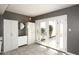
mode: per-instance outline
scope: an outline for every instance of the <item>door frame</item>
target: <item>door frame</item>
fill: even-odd
[[[56,20],[61,19],[61,18],[64,19],[66,21],[66,23],[65,23],[66,26],[65,26],[66,28],[65,28],[66,30],[65,30],[65,37],[64,37],[65,39],[64,39],[64,47],[66,52],[67,51],[67,15],[65,14],[65,15],[55,16],[56,17],[44,18],[44,19],[40,19],[35,21],[36,26],[35,27],[36,27],[35,31],[36,31],[36,33],[35,33],[36,35],[35,36],[36,36],[36,39],[35,38],[36,42],[36,43],[38,38],[37,38],[37,35],[40,36],[37,34],[37,27],[39,27],[38,25],[39,25],[40,22],[44,22],[45,21],[47,23],[47,22],[56,19]],[[46,26],[48,26],[48,24]],[[59,38],[59,36],[57,36]],[[46,29],[49,30],[49,29]],[[47,28],[48,28],[48,27]],[[39,28],[38,28],[39,29]],[[48,36],[48,35],[47,35]]]

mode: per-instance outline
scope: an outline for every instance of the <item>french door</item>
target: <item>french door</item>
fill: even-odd
[[[63,50],[67,51],[67,15],[64,15],[55,17],[50,18],[42,19],[36,21],[36,42],[46,45],[47,45],[51,47]]]

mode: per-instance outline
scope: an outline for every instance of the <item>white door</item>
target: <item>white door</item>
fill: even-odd
[[[8,20],[4,19],[4,52],[6,52],[17,48],[18,47],[17,43],[18,44],[17,40],[18,34],[18,21],[12,20]]]
[[[36,23],[36,42],[37,42],[47,45],[48,44],[48,40],[49,38],[48,37],[49,35],[47,31],[48,31],[48,30],[47,26],[48,28],[47,22],[48,21],[44,19],[42,20],[37,20]]]
[[[29,22],[28,23],[27,27],[28,25],[28,45],[34,43],[35,43],[35,23]]]
[[[54,48],[59,49],[66,50],[67,48],[67,15],[64,15],[60,16],[49,18],[38,20],[36,22],[36,42],[47,45]],[[42,31],[43,33],[44,34],[41,33]]]
[[[18,21],[11,21],[11,33],[12,45],[12,49],[16,49],[18,46]]]
[[[49,45],[50,47],[57,48],[57,41],[58,37],[57,39],[58,33],[58,24],[57,19],[53,18],[52,19],[48,19],[48,31],[49,37],[48,35],[49,39],[48,38]]]
[[[67,15],[59,17],[58,24],[58,48],[60,48],[62,50],[66,50],[67,52]],[[62,19],[61,20],[61,18],[62,18]]]

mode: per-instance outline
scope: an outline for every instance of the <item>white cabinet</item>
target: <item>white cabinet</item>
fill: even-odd
[[[10,20],[4,19],[4,52],[5,52],[18,48],[18,21],[14,20]]]
[[[18,46],[24,45],[26,44],[30,45],[29,44],[35,43],[35,23],[29,22],[27,24],[27,30],[26,31],[28,32],[28,36],[22,36],[18,37],[18,21],[14,20],[12,20],[4,19],[4,25],[3,23],[4,27],[3,25],[4,31],[4,52],[5,52],[18,48]]]
[[[18,46],[26,45],[27,43],[27,45],[31,44],[35,42],[35,23],[29,22],[28,21],[26,28],[27,26],[26,30],[26,34],[27,33],[29,34],[26,36],[19,36],[18,39]]]
[[[27,43],[27,36],[19,36],[18,39],[18,46],[26,45]]]
[[[27,27],[28,25],[28,45],[34,43],[35,43],[35,23],[29,22],[28,23]]]

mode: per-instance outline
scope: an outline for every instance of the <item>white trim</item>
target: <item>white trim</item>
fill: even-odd
[[[65,37],[65,42],[64,42],[65,43],[65,49],[67,51],[67,15],[54,16],[56,17],[44,18],[44,19],[39,19],[39,20],[36,20],[36,26],[39,25],[38,23],[45,21],[48,22],[49,20],[54,20],[55,19],[56,20],[60,19],[61,20],[61,18],[66,21],[65,25],[66,24],[66,28],[65,29],[66,29],[66,33],[65,33],[66,37]],[[36,35],[37,35],[37,32]],[[47,23],[48,24],[48,23]],[[36,36],[37,37],[37,36]],[[36,39],[37,39],[37,38]]]

